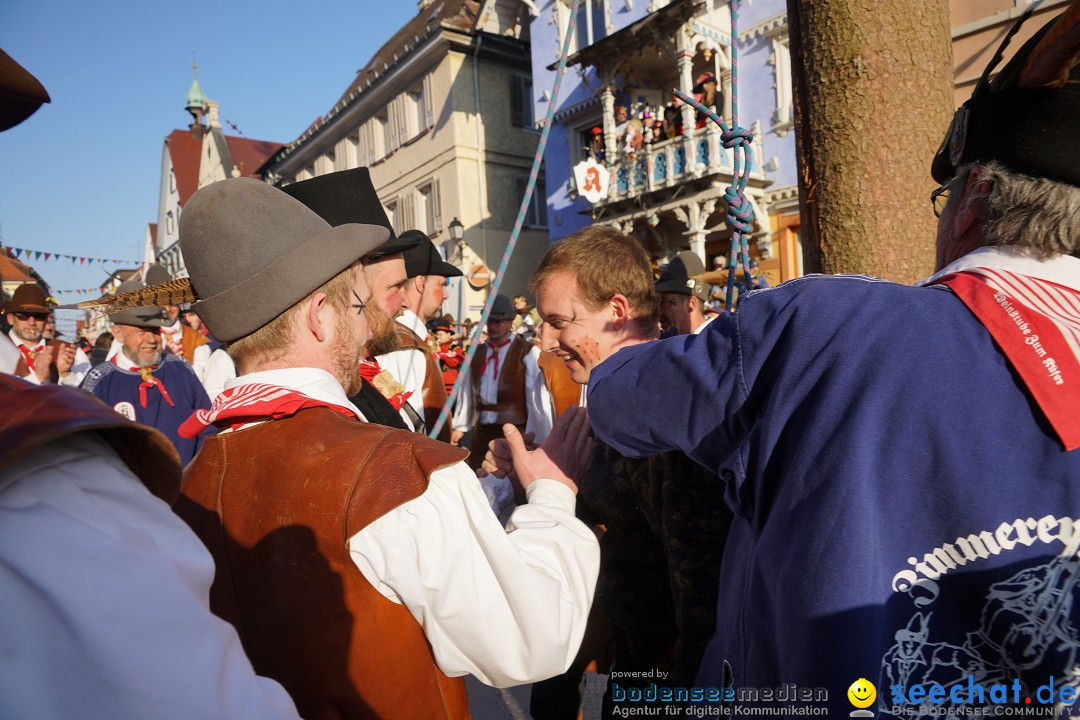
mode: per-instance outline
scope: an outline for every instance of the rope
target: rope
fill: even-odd
[[[558,60],[557,72],[551,97],[529,178],[514,226],[494,279],[480,320],[473,329],[468,350],[453,388],[444,406],[429,433],[429,437],[436,438],[446,422],[468,372],[479,343],[481,333],[486,324],[521,231],[536,184],[554,115],[562,79],[565,73],[571,40],[575,31],[577,14],[581,0],[572,0],[567,30]]]
[[[741,0],[729,0],[731,21],[732,111],[732,124],[730,128],[715,112],[676,88],[672,91],[673,96],[690,105],[722,129],[721,140],[724,147],[733,150],[733,170],[732,181],[723,194],[727,206],[726,221],[732,230],[731,245],[728,261],[728,276],[724,310],[730,311],[733,306],[736,270],[738,262],[742,262],[746,289],[750,290],[752,285],[749,261],[748,237],[753,230],[754,212],[745,192],[753,162],[752,143],[752,133],[738,125],[738,68],[737,33],[738,19],[737,10]]]

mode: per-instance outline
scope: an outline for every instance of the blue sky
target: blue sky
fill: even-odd
[[[324,0],[317,3],[233,1],[210,3],[110,0],[10,0],[0,3],[0,47],[40,80],[53,99],[23,124],[0,134],[0,238],[6,245],[82,256],[141,259],[146,223],[155,222],[163,139],[172,129],[186,127],[191,119],[182,106],[192,79],[192,48],[197,54],[200,82],[209,98],[218,101],[226,132],[236,134],[223,120],[231,121],[249,138],[286,142],[295,139],[315,118],[329,110],[356,73],[386,39],[417,13],[415,0],[389,2]],[[67,261],[39,261],[33,265],[55,290],[96,287],[108,274],[99,266],[73,266]],[[71,312],[62,315],[62,325],[72,325]],[[61,301],[76,301],[87,297],[61,296]]]

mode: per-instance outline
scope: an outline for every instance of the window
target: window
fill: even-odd
[[[535,228],[544,228],[548,227],[547,212],[546,182],[544,176],[539,176],[525,216],[524,227]],[[529,176],[520,176],[515,179],[516,198],[517,202],[516,209],[520,209],[520,204],[528,184]]]
[[[786,32],[787,28],[783,25],[777,33],[771,36],[772,52],[768,62],[773,65],[776,108],[771,119],[773,132],[783,138],[793,127],[793,107],[789,39]]]
[[[606,36],[607,32],[606,21],[607,14],[606,7],[608,0],[583,0],[579,6],[576,21],[576,29],[570,45],[570,54],[575,53],[580,49],[590,45]],[[570,14],[570,5],[568,0],[561,0],[557,5],[560,46],[565,36]]]
[[[419,197],[417,227],[431,236],[442,230],[441,203],[438,180],[434,179],[418,188]]]
[[[166,234],[171,236],[174,232],[175,224],[173,213],[172,211],[168,211],[166,215]]]
[[[529,128],[534,127],[534,120],[531,78],[514,74],[510,76],[511,90],[510,94],[511,112],[511,121],[514,126]]]
[[[416,229],[413,210],[413,200],[410,192],[393,199],[384,206],[388,217],[395,231],[398,235],[409,229]]]
[[[169,188],[170,194],[177,191],[175,175],[174,171],[170,169],[169,174]]]

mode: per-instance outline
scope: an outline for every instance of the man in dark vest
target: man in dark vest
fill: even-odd
[[[379,361],[405,388],[410,394],[409,402],[424,419],[425,430],[432,427],[447,401],[447,395],[440,370],[434,356],[439,347],[426,328],[426,322],[440,315],[445,296],[447,278],[463,275],[459,269],[443,260],[431,240],[422,232],[410,229],[401,235],[417,239],[417,245],[403,253],[408,281],[405,287],[406,300],[401,314],[397,319],[396,328],[400,343],[400,350],[379,356]],[[447,423],[439,439],[450,440],[450,431]]]
[[[512,424],[521,431],[534,433],[535,442],[542,443],[553,425],[554,405],[538,366],[540,349],[512,333],[512,325],[516,312],[509,297],[501,294],[496,296],[487,324],[488,341],[478,347],[462,385],[460,397],[454,411],[452,442],[456,444],[473,427],[469,464],[478,469],[482,463],[490,441],[503,437],[503,425]]]
[[[55,383],[74,387],[78,386],[90,368],[89,360],[83,351],[68,343],[42,337],[46,322],[50,319],[52,310],[48,306],[45,292],[37,284],[25,284],[18,287],[4,309],[7,321],[11,327],[8,336],[22,356],[14,372],[18,376],[34,384]]]
[[[219,570],[211,599],[213,610],[236,626],[255,668],[285,685],[305,718],[356,717],[460,718],[469,715],[462,676],[468,673],[493,686],[517,685],[562,672],[572,660],[583,635],[598,567],[598,552],[593,534],[574,517],[576,487],[558,463],[574,474],[589,446],[583,413],[568,413],[545,446],[530,453],[512,432],[530,503],[514,510],[506,527],[499,523],[462,451],[416,434],[369,424],[348,398],[359,386],[358,361],[371,332],[366,308],[373,298],[359,259],[383,245],[390,233],[381,225],[346,223],[333,227],[298,200],[258,180],[239,178],[208,185],[190,198],[180,222],[180,241],[198,303],[194,306],[215,336],[228,343],[239,372],[209,410],[196,412],[181,431],[192,436],[212,424],[220,429],[187,468],[177,509],[211,550]]]

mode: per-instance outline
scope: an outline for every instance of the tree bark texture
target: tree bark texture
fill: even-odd
[[[804,267],[807,272],[866,273],[906,284],[929,275],[933,271],[936,222],[928,197],[935,186],[930,175],[930,164],[953,113],[953,72],[948,3],[943,0],[788,0],[789,40],[792,66]]]

